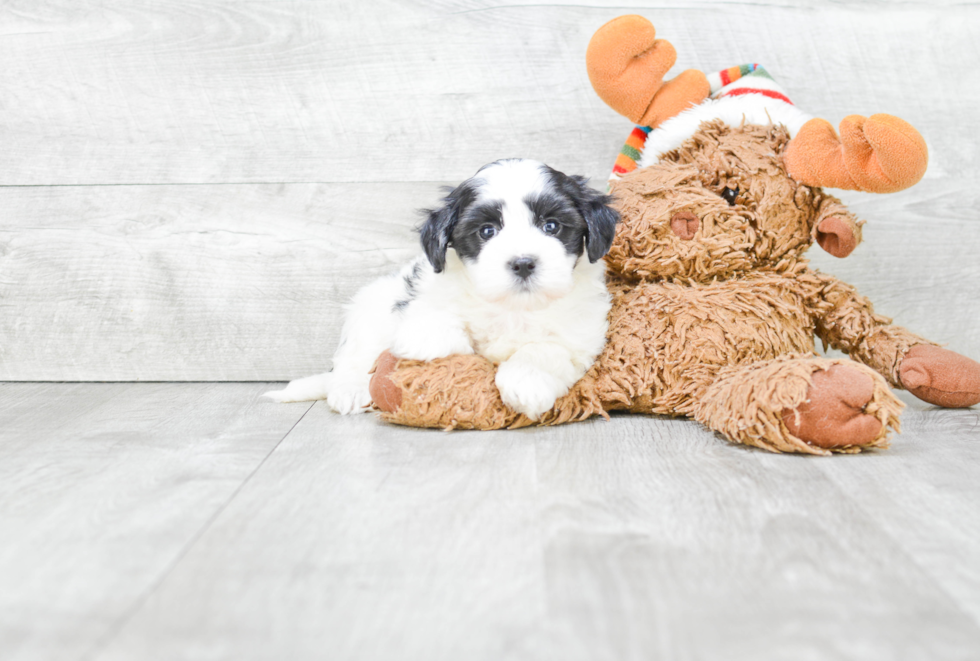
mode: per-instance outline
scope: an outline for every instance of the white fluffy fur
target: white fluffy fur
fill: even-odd
[[[656,164],[663,155],[677,148],[697,131],[702,122],[719,118],[731,126],[740,126],[741,122],[766,125],[772,123],[785,125],[792,137],[813,117],[805,113],[789,103],[759,94],[745,94],[737,96],[707,100],[667,120],[649,133],[642,155],[637,164],[638,169]],[[753,81],[754,86],[766,86],[764,80],[760,82]]]
[[[404,267],[400,273],[379,279],[361,290],[350,303],[332,372],[290,382],[286,388],[266,395],[280,402],[325,399],[331,408],[344,414],[368,410],[371,400],[368,387],[373,362],[386,348],[400,358],[430,360],[454,354],[477,353],[499,364],[496,383],[505,404],[536,420],[585,373],[604,345],[611,299],[605,284],[605,263],[601,260],[591,264],[586,256],[568,255],[560,241],[534,226],[532,214],[523,200],[529,192],[544,190],[550,184],[538,163],[531,161],[506,161],[483,168],[478,198],[502,200],[503,228],[486,243],[476,259],[465,262],[450,248],[443,273],[436,273],[424,255]],[[507,262],[522,255],[538,259],[534,274],[528,282],[519,282]],[[409,297],[407,281],[414,281],[414,297],[398,311],[395,304]]]

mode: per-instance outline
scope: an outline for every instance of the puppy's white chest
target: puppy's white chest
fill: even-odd
[[[552,330],[539,316],[532,313],[507,311],[499,313],[481,323],[471,323],[466,326],[476,352],[495,362],[503,362],[512,356],[517,350],[531,342],[547,341],[552,338]]]

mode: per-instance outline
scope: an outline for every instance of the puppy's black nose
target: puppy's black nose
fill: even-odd
[[[536,266],[536,262],[535,258],[527,256],[521,256],[510,261],[509,265],[515,275],[524,280],[528,279],[533,273]]]

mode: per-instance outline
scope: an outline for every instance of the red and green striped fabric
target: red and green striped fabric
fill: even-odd
[[[765,69],[758,64],[752,63],[729,68],[707,76],[710,85],[712,98],[719,98],[735,96],[746,94],[761,94],[793,105],[782,89]]]
[[[793,105],[781,88],[764,68],[757,64],[751,63],[732,67],[707,75],[711,98],[733,97],[748,94],[760,94]],[[636,169],[649,134],[652,128],[647,126],[636,126],[630,134],[615,161],[611,178],[615,179]]]
[[[630,134],[616,159],[613,170],[613,175],[617,177],[632,171],[636,169],[636,164],[641,155],[648,135],[652,127],[640,126],[636,126]]]

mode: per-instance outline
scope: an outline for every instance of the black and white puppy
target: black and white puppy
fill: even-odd
[[[266,394],[279,402],[324,399],[332,409],[344,414],[366,410],[371,401],[368,386],[373,362],[386,348],[400,358],[430,360],[454,354],[479,354],[497,363],[496,384],[506,405],[536,420],[583,375],[603,348],[611,299],[606,287],[603,257],[611,246],[619,216],[609,205],[610,198],[587,187],[584,177],[568,176],[534,160],[508,159],[489,164],[449,193],[442,207],[428,212],[420,233],[424,254],[394,275],[384,277],[363,288],[354,298],[348,310],[332,372],[290,382],[285,389]]]

